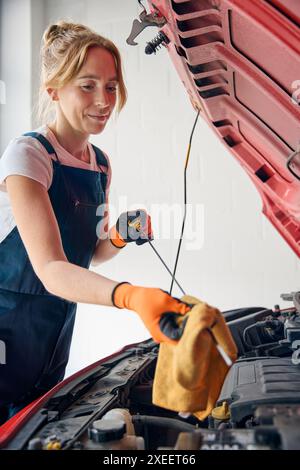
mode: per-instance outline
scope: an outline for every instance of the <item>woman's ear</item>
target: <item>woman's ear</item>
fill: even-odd
[[[46,90],[50,97],[51,97],[52,101],[57,101],[59,100],[58,95],[57,89],[53,88],[47,88],[47,90]]]

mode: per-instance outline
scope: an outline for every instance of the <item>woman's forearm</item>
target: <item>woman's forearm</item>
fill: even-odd
[[[66,261],[52,261],[47,263],[40,278],[48,292],[67,300],[74,302],[112,306],[111,295],[113,288],[119,283],[110,279]]]
[[[123,250],[115,247],[111,242],[109,238],[104,239],[106,240],[99,240],[99,242],[95,250],[92,260],[91,264],[94,266],[101,264],[107,261],[115,256]]]

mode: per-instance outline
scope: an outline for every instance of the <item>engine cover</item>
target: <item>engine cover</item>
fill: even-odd
[[[231,422],[239,423],[248,417],[253,415],[258,406],[274,404],[300,404],[300,366],[292,363],[291,358],[253,358],[238,360],[231,368],[224,382],[218,402],[221,405],[225,400],[229,405],[231,416]]]

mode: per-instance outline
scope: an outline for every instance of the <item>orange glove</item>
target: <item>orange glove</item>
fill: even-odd
[[[153,236],[151,224],[151,217],[147,213],[147,212],[139,208],[138,210],[127,212],[122,213],[117,220],[116,225],[111,228],[109,232],[109,237],[111,242],[115,247],[119,248],[123,248],[126,244],[130,242],[134,242],[138,245],[141,245],[153,239]]]
[[[160,321],[165,317],[174,317],[185,314],[190,310],[190,306],[186,303],[174,298],[159,288],[153,288],[134,286],[128,283],[124,282],[119,284],[113,289],[112,296],[112,301],[115,306],[119,308],[124,308],[135,311],[140,317],[156,343],[165,342],[172,344],[178,344],[175,340],[180,338],[181,334],[178,330],[174,330],[175,334],[170,337],[166,336],[162,331],[160,327]]]

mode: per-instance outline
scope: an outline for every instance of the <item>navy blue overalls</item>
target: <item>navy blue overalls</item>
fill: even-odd
[[[24,406],[50,389],[63,379],[69,355],[77,304],[53,295],[46,290],[34,271],[16,226],[0,244],[0,340],[5,343],[6,353],[5,363],[0,363],[0,410],[8,409],[8,418]],[[104,217],[96,214],[97,207],[105,202],[105,193],[107,182],[107,174],[102,171],[93,171],[68,166],[61,164],[53,147],[43,135],[33,132],[23,134],[38,139],[50,155],[54,153],[56,160],[52,159],[53,169],[53,180],[48,192],[59,227],[64,250],[69,262],[85,268],[89,267],[97,242],[96,226]],[[109,167],[106,158],[100,149],[94,146],[98,165]]]

